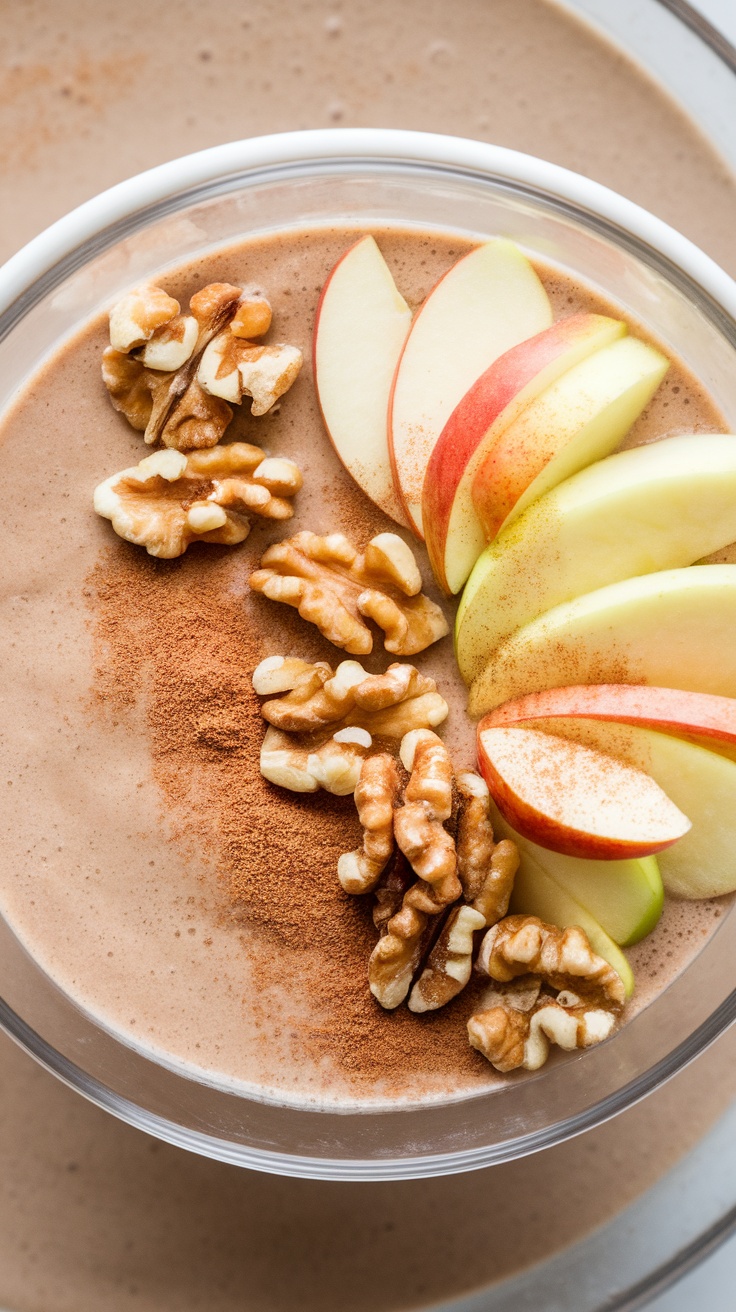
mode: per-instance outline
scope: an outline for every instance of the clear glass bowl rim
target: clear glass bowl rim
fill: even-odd
[[[598,183],[553,164],[501,147],[456,137],[386,129],[329,129],[269,135],[225,144],[175,160],[124,181],[77,208],[28,243],[0,269],[0,341],[33,306],[73,272],[121,238],[186,205],[269,177],[332,166],[339,170],[362,165],[418,167],[442,174],[505,184],[556,204],[634,250],[643,248],[651,265],[661,264],[707,307],[736,346],[736,283],[689,240],[639,206]],[[91,1101],[141,1129],[178,1146],[249,1168],[309,1178],[386,1180],[462,1172],[533,1153],[599,1125],[653,1091],[704,1050],[736,1019],[736,990],[712,1014],[662,1061],[582,1113],[498,1145],[414,1157],[358,1159],[305,1157],[256,1148],[192,1130],[125,1099],[58,1052],[0,998],[0,1026],[45,1067]]]

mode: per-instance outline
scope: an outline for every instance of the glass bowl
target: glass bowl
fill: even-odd
[[[24,380],[60,343],[129,286],[242,236],[315,224],[412,225],[478,236],[506,235],[533,255],[578,275],[634,315],[691,367],[736,426],[736,284],[704,254],[656,218],[592,181],[526,155],[459,138],[396,131],[335,129],[250,139],[187,156],[122,183],[76,210],[35,239],[0,270],[0,410]],[[698,1054],[736,1017],[736,993],[731,992],[730,968],[736,947],[736,917],[728,915],[697,957],[668,988],[606,1044],[552,1065],[536,1076],[470,1097],[385,1109],[316,1110],[257,1099],[132,1046],[69,998],[29,955],[5,919],[0,920],[0,1024],[45,1066],[97,1104],[154,1135],[205,1155],[267,1171],[317,1178],[386,1180],[464,1171],[531,1153],[599,1124],[651,1091]]]

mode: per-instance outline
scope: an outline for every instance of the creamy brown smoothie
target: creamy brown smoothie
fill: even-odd
[[[268,544],[297,532],[346,533],[359,549],[376,533],[397,527],[361,493],[335,456],[319,417],[309,364],[274,412],[256,419],[242,406],[225,434],[297,461],[306,476],[289,525],[256,522],[247,542],[233,548],[194,543],[178,561],[157,561],[119,538],[91,510],[91,490],[109,473],[135,463],[146,453],[140,438],[112,408],[99,374],[108,325],[103,320],[70,342],[25,389],[5,423],[0,459],[16,490],[7,537],[14,566],[0,616],[11,643],[14,695],[0,724],[6,748],[5,828],[8,835],[0,893],[1,909],[26,946],[67,993],[125,1039],[215,1078],[289,1101],[418,1100],[475,1091],[499,1079],[467,1042],[466,1025],[482,991],[479,980],[438,1013],[383,1012],[369,993],[364,965],[377,936],[371,918],[372,897],[350,898],[336,882],[337,859],[360,840],[353,799],[293,794],[264,781],[257,765],[265,726],[248,677],[264,656],[285,655],[336,663],[344,656],[292,610],[249,592],[248,579]],[[356,231],[296,231],[250,242],[192,264],[162,281],[183,305],[204,283],[256,284],[267,291],[275,311],[274,334],[309,354],[317,298],[330,268],[356,236]],[[647,1003],[697,952],[723,912],[723,902],[669,902],[660,926],[632,952],[638,986],[628,1016]],[[674,361],[665,381],[628,439],[633,444],[684,431],[725,431],[724,419],[683,364]],[[397,283],[415,309],[443,272],[471,246],[465,239],[406,231],[377,234]],[[443,733],[458,770],[475,767],[474,728],[448,636],[411,660],[434,679],[452,708]],[[557,318],[579,311],[617,313],[585,287],[548,268],[540,269]],[[422,545],[414,544],[428,595],[438,598]],[[377,641],[365,667],[379,673],[390,662]],[[53,469],[40,520],[38,467]],[[51,427],[45,417],[52,396],[58,419]]]
[[[612,186],[675,225],[733,273],[735,180],[696,127],[639,67],[547,0],[483,0],[357,4],[284,3],[278,31],[266,0],[222,0],[218,7],[183,4],[173,25],[145,0],[114,6],[104,0],[31,0],[9,37],[0,82],[1,150],[8,200],[0,215],[0,247],[4,257],[78,202],[131,173],[192,150],[255,133],[328,125],[413,127],[493,140],[569,166]],[[124,1126],[65,1088],[4,1038],[0,1130],[0,1300],[9,1307],[48,1312],[189,1312],[201,1306],[219,1312],[250,1306],[269,1312],[419,1308],[496,1281],[565,1247],[627,1205],[697,1141],[734,1097],[733,1035],[728,1035],[657,1093],[598,1129],[536,1156],[465,1176],[362,1186],[277,1179],[197,1158]],[[74,543],[41,514],[32,452],[21,453],[24,486],[35,507],[8,561],[17,613],[5,609],[7,689],[20,677],[30,704],[16,707],[16,760],[31,779],[28,833],[14,906],[30,937],[46,938],[47,965],[83,997],[103,982],[109,1014],[133,1033],[165,1025],[182,1052],[190,1041],[161,989],[155,1019],[145,978],[131,997],[126,958],[155,957],[153,984],[174,980],[187,997],[187,1027],[205,1034],[206,1056],[194,1047],[194,1060],[226,1066],[243,1033],[224,1034],[218,1004],[231,1016],[250,983],[231,905],[198,839],[185,863],[145,704],[123,706],[108,632],[106,711],[94,698],[100,685],[91,641],[105,569],[113,592],[135,575],[156,587],[158,571],[89,512],[89,491],[103,476],[140,458],[141,439],[106,411],[98,387],[103,324],[94,340],[53,367],[76,411],[63,417],[83,439],[43,487],[74,511]],[[56,399],[39,392],[6,438],[20,452],[23,430],[52,447],[60,412]],[[654,987],[669,974],[669,938],[656,936],[641,946]],[[304,376],[270,425],[287,448],[289,401],[301,406],[308,384]],[[197,548],[212,580],[235,570],[212,548]],[[96,833],[74,833],[81,800],[99,819]],[[269,284],[285,338],[289,311],[275,279]],[[166,574],[184,580],[200,566],[192,552]],[[318,824],[312,801],[292,804],[300,823]],[[102,714],[108,726],[102,777],[89,726],[100,746]],[[241,585],[231,607],[239,643],[244,629]],[[224,948],[200,930],[216,910]],[[337,241],[309,285],[311,297],[340,247]],[[430,265],[406,296],[419,298],[431,283]],[[137,700],[142,686],[137,656],[128,679]],[[87,923],[76,951],[74,902]],[[113,931],[108,913],[134,893]],[[43,931],[46,911],[59,931],[53,945]],[[242,550],[254,553],[265,536],[259,528]],[[270,1020],[260,1045],[268,1057],[273,1041]],[[246,436],[263,442],[262,429],[245,421]],[[93,416],[104,412],[104,443]],[[35,780],[51,781],[43,800]],[[44,571],[46,594],[33,595]],[[133,870],[122,861],[138,848]]]

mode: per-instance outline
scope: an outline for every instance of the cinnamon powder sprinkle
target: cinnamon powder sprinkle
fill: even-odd
[[[332,1089],[342,1083],[347,1093],[381,1096],[420,1096],[423,1091],[487,1085],[496,1080],[467,1044],[465,1025],[481,986],[471,983],[458,999],[438,1013],[415,1017],[404,1007],[387,1014],[369,994],[366,965],[377,935],[372,920],[372,897],[352,898],[340,888],[336,872],[339,854],[359,844],[360,832],[352,798],[336,798],[323,792],[299,796],[269,784],[259,773],[258,759],[265,726],[249,675],[263,656],[281,652],[334,661],[341,656],[286,607],[276,607],[248,592],[247,579],[265,546],[257,532],[240,550],[195,545],[177,561],[156,561],[122,542],[104,550],[86,580],[95,649],[93,715],[137,722],[143,714],[150,743],[153,776],[172,841],[180,846],[183,860],[195,850],[214,856],[216,876],[203,891],[215,933],[230,935],[232,953],[248,951],[259,995],[242,1003],[269,1021],[276,996],[287,986],[298,993],[305,1019],[289,1045],[294,1061],[325,1069]]]

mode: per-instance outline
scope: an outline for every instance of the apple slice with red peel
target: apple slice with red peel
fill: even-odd
[[[562,320],[503,354],[477,379],[450,416],[432,452],[426,472],[422,503],[428,553],[438,583],[449,595],[461,589],[486,544],[486,534],[473,502],[472,489],[477,471],[503,432],[537,396],[573,367],[627,333],[625,323],[597,314],[578,314]]]
[[[642,685],[616,684],[561,686],[533,693],[501,705],[484,717],[482,727],[509,727],[560,718],[595,720],[639,725],[705,741],[716,750],[722,744],[736,745],[736,699],[707,693]]]
[[[468,389],[490,364],[508,349],[552,324],[552,313],[548,297],[530,262],[511,241],[497,239],[480,245],[458,261],[436,284],[415,316],[397,367],[388,408],[388,438],[396,489],[411,529],[422,537],[422,488],[428,460],[447,419]]]
[[[480,725],[478,735],[479,765],[493,798],[505,819],[522,835],[541,846],[569,856],[616,860],[649,855],[666,849],[689,831],[690,822],[649,775],[617,759],[570,740],[527,728],[486,728]]]
[[[313,344],[314,379],[326,430],[340,460],[361,488],[378,507],[398,523],[406,526],[407,521],[395,491],[388,448],[386,416],[393,376],[411,321],[411,311],[399,292],[374,238],[368,235],[353,245],[335,265],[323,288],[316,314]]]
[[[693,827],[681,840],[656,855],[665,891],[681,898],[694,899],[718,897],[736,890],[736,813],[733,802],[736,795],[736,763],[726,755],[682,738],[638,725],[590,719],[556,718],[545,723],[546,731],[606,754],[642,771],[653,779],[690,820]]]
[[[478,468],[473,481],[472,499],[489,541],[528,505],[560,482],[615,451],[650,400],[667,371],[669,360],[648,344],[627,336],[592,354],[543,391],[500,436]]]

